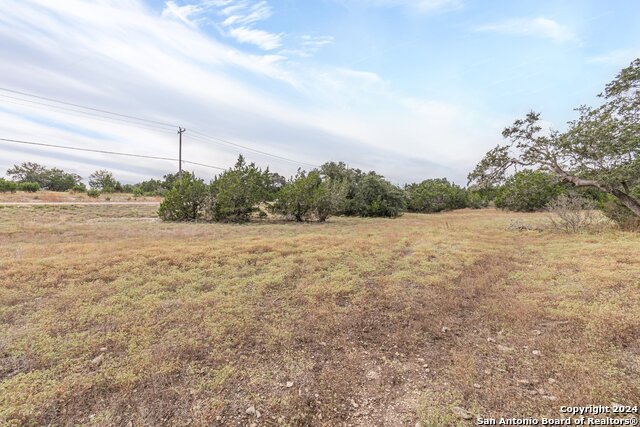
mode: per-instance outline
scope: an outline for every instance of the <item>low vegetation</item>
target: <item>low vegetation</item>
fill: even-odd
[[[584,405],[600,402],[636,403],[640,397],[639,378],[640,295],[637,290],[640,267],[638,234],[607,229],[596,234],[506,230],[513,220],[533,225],[547,223],[548,213],[514,213],[494,209],[460,210],[432,215],[406,213],[397,219],[334,217],[321,224],[271,222],[242,225],[160,222],[154,205],[110,205],[46,206],[0,206],[0,374],[0,425],[158,426],[163,425],[357,425],[470,425],[462,416],[519,414],[557,417],[560,405]]]

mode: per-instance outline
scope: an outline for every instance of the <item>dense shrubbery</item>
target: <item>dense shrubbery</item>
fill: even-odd
[[[323,164],[319,171],[327,185],[331,196],[331,203],[334,214],[350,216],[383,217],[396,217],[406,208],[405,196],[401,189],[387,181],[381,176],[373,172],[366,174],[358,169],[349,168],[342,162],[331,162]]]
[[[347,201],[347,203],[350,214],[365,217],[396,217],[406,208],[406,204],[404,194],[401,189],[387,181],[381,176],[372,172],[363,176],[357,180],[353,197]]]
[[[295,178],[293,178],[279,189],[275,201],[270,207],[271,212],[294,218],[297,221],[307,221],[315,219],[320,222],[324,221],[337,210],[337,205],[340,201],[332,191],[335,186],[331,186],[325,181],[323,181],[318,171],[312,171],[307,174],[306,172],[299,170]]]
[[[160,218],[166,221],[194,221],[202,218],[205,208],[205,202],[207,198],[207,186],[201,179],[197,179],[193,174],[186,172],[175,181],[172,189],[167,192],[158,212]]]
[[[18,191],[31,192],[35,192],[39,191],[40,187],[38,183],[34,182],[22,182],[17,184],[17,189]]]
[[[15,182],[22,183],[37,183],[40,188],[52,191],[67,191],[80,183],[81,177],[76,174],[66,172],[58,168],[47,168],[38,164],[29,162],[25,162],[20,165],[15,165],[6,172]]]
[[[429,179],[417,184],[412,184],[405,187],[407,198],[408,210],[414,212],[433,213],[448,210],[461,209],[467,207],[468,203],[468,196],[466,191],[462,188],[452,183],[445,179]],[[480,199],[476,200],[474,194],[474,203],[481,204]]]
[[[207,208],[208,217],[216,221],[243,222],[249,220],[253,213],[265,214],[260,205],[270,200],[272,194],[271,175],[268,170],[264,171],[258,168],[252,163],[247,165],[243,156],[239,156],[234,168],[227,170],[213,180],[210,185],[210,196]]]
[[[7,180],[3,178],[0,178],[0,192],[15,192],[17,189],[17,185],[15,182]]]
[[[559,195],[565,191],[565,187],[559,184],[557,180],[553,175],[539,171],[524,170],[516,173],[505,181],[505,182],[498,190],[495,199],[495,203],[496,207],[513,211],[530,212],[544,209],[547,205]]]

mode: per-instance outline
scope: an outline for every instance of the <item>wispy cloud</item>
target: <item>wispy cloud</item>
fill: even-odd
[[[261,30],[248,27],[234,27],[229,30],[228,34],[239,42],[252,44],[264,50],[272,50],[282,46],[282,34],[276,34]]]
[[[271,18],[274,12],[267,0],[183,0],[179,5],[176,0],[165,1],[165,7],[162,13],[162,17],[177,19],[192,28],[196,28],[205,24],[212,24],[218,29],[220,34],[235,40],[240,43],[253,45],[265,51],[271,51],[278,48],[282,48],[278,55],[305,58],[313,56],[324,46],[333,43],[333,36],[320,36],[304,35],[296,37],[288,35],[282,32],[278,33],[272,32],[259,28],[259,24]],[[289,46],[283,46],[287,37]]]
[[[446,12],[459,9],[463,7],[463,0],[337,0],[346,5],[356,3],[362,5],[378,7],[402,7],[408,9],[413,12],[425,13]]]
[[[538,17],[534,18],[514,18],[497,23],[480,26],[475,28],[476,31],[489,32],[494,32],[504,34],[522,36],[530,36],[549,39],[557,43],[578,41],[578,36],[567,27],[551,19],[544,17]]]

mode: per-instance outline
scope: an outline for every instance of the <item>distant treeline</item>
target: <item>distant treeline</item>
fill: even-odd
[[[365,172],[348,166],[342,162],[329,162],[312,171],[299,170],[296,175],[288,179],[281,175],[258,167],[253,163],[248,164],[240,155],[235,166],[223,172],[208,183],[189,172],[165,175],[162,179],[151,179],[135,184],[121,184],[109,170],[97,170],[88,177],[89,188],[83,184],[79,175],[29,162],[16,165],[7,171],[11,181],[0,178],[0,191],[36,191],[43,189],[54,191],[84,192],[95,197],[103,193],[128,193],[137,196],[164,196],[158,215],[165,221],[198,221],[243,222],[273,214],[297,221],[324,221],[332,215],[370,217],[395,217],[404,212],[431,213],[468,208],[478,209],[492,204],[501,209],[526,212],[542,210],[560,195],[570,193],[593,201],[607,213],[605,207],[612,202],[605,193],[592,189],[577,189],[558,180],[554,175],[541,171],[524,170],[516,173],[499,186],[478,188],[464,188],[444,179],[429,179],[402,187],[396,186],[374,171]],[[634,191],[640,194],[640,187]]]

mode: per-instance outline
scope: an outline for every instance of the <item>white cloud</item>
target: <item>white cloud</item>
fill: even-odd
[[[460,179],[471,165],[455,153],[478,156],[486,145],[479,143],[486,130],[481,120],[455,106],[433,100],[409,99],[395,94],[389,83],[376,73],[315,63],[311,66],[286,60],[280,54],[253,55],[214,39],[201,30],[154,14],[139,0],[122,0],[130,6],[107,2],[94,3],[81,0],[1,0],[3,7],[0,16],[0,39],[5,40],[0,70],[5,86],[73,102],[186,126],[184,158],[222,166],[232,165],[238,150],[195,139],[190,131],[194,129],[280,155],[315,164],[330,160],[343,160],[362,169],[375,169],[397,181],[443,176]],[[176,155],[176,132],[160,135],[155,132],[37,109],[9,105],[0,101],[0,135],[93,148],[169,156]],[[2,144],[0,148],[0,171],[19,161],[48,157],[48,165],[73,163],[76,170],[85,176],[101,164],[142,178],[153,173],[159,177],[174,165],[157,162],[144,163],[101,156],[74,157],[50,150],[25,151]],[[285,174],[293,174],[298,166],[249,154],[249,158]],[[296,43],[303,47],[325,46],[334,40],[317,36],[299,36]],[[188,9],[181,11],[185,20],[199,19]],[[86,130],[102,134],[100,139],[86,134]],[[200,169],[196,172],[210,177],[212,172]],[[267,49],[282,41],[272,40]],[[223,4],[227,8],[238,1]]]
[[[578,37],[568,28],[551,19],[543,17],[535,18],[514,18],[501,22],[477,27],[475,31],[480,31],[493,32],[512,35],[541,37],[546,38],[558,43],[576,41],[578,41]]]
[[[401,7],[406,8],[413,12],[425,13],[446,12],[459,9],[463,7],[463,0],[337,0],[345,5],[352,4],[357,4],[366,6],[383,7]]]
[[[247,27],[237,27],[235,28],[231,28],[228,32],[229,35],[241,43],[247,43],[255,45],[264,50],[272,50],[282,46],[282,34],[276,34],[267,32],[262,30],[254,29]]]

